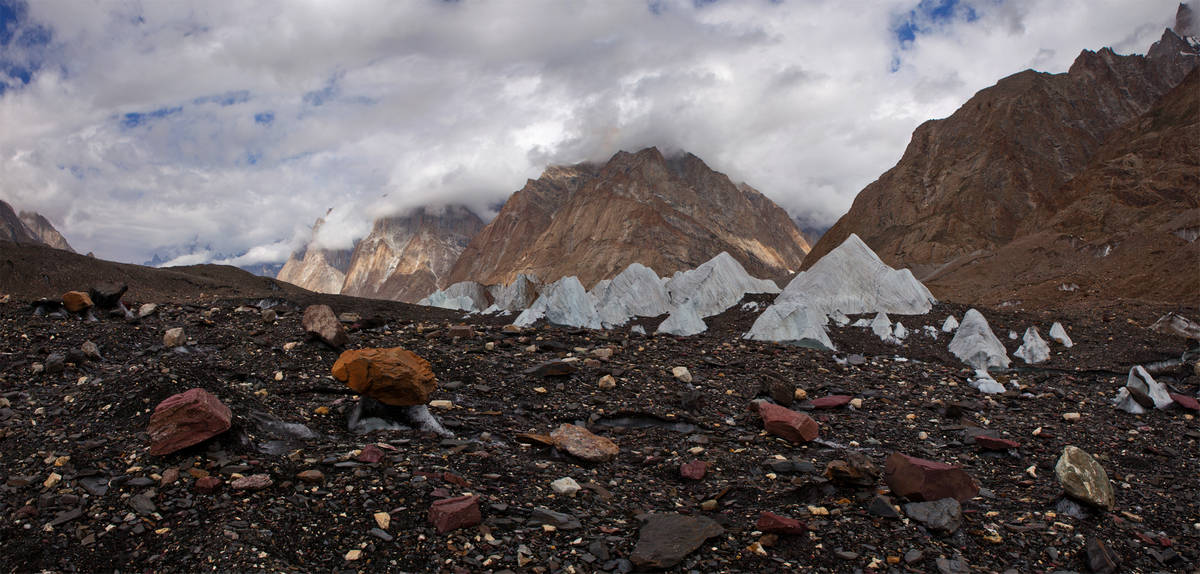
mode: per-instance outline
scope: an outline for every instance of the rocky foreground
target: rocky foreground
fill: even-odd
[[[278,571],[617,572],[664,568],[679,572],[850,571],[909,572],[1193,571],[1200,562],[1200,432],[1193,407],[1200,380],[1192,364],[1152,365],[1181,357],[1189,341],[1147,329],[1167,308],[1122,304],[1058,317],[1003,309],[983,311],[1011,355],[1021,342],[1005,335],[1061,320],[1076,346],[1052,345],[1048,362],[995,375],[1010,390],[986,396],[968,384],[974,372],[949,354],[946,333],[935,340],[924,330],[967,308],[941,303],[928,316],[898,317],[912,333],[901,343],[883,342],[867,328],[830,328],[838,353],[742,340],[758,312],[740,305],[709,320],[709,332],[692,337],[634,335],[635,324],[652,334],[661,316],[611,331],[506,327],[513,317],[462,317],[462,313],[334,297],[327,343],[306,333],[299,299],[229,299],[182,303],[140,300],[136,286],[123,297],[130,314],[92,309],[75,314],[44,304],[0,296],[0,569],[7,571]],[[390,406],[358,396],[373,371],[352,357],[335,369],[343,350],[403,347],[425,361],[438,383]],[[1169,408],[1133,415],[1111,405],[1133,365],[1144,365],[1178,397]],[[204,423],[180,428],[190,412]],[[750,296],[764,308],[770,296]]]

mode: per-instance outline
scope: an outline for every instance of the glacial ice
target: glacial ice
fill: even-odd
[[[538,296],[538,283],[536,277],[525,274],[518,274],[515,280],[507,285],[489,285],[488,290],[492,297],[495,306],[504,311],[521,311],[531,306]]]
[[[878,312],[871,322],[871,328],[874,334],[882,340],[887,341],[891,338],[892,333],[891,328],[891,321],[885,312]]]
[[[1050,338],[1067,348],[1073,347],[1073,342],[1060,322],[1055,322],[1050,329],[1049,334]]]
[[[744,338],[754,340],[784,342],[814,343],[828,350],[837,350],[830,340],[824,328],[825,320],[824,314],[811,308],[805,300],[794,300],[771,305],[760,315]]]
[[[568,276],[544,287],[540,295],[529,308],[524,311],[514,320],[513,324],[522,327],[533,325],[538,319],[545,318],[550,324],[595,329],[601,329],[602,325],[599,316],[591,299],[576,276]]]
[[[780,293],[779,288],[773,281],[755,278],[749,275],[738,261],[726,252],[723,252],[692,270],[676,272],[666,284],[671,304],[677,306],[685,302],[690,302],[701,317],[706,318],[722,313],[737,303],[748,293]]]
[[[419,305],[438,307],[446,309],[474,312],[482,311],[491,305],[487,288],[473,281],[463,281],[451,285],[443,290],[436,291],[418,302]]]
[[[955,331],[959,326],[959,322],[953,315],[949,315],[945,321],[942,326],[942,331],[948,333]]]
[[[1039,363],[1048,360],[1050,353],[1050,349],[1048,343],[1042,338],[1036,326],[1030,326],[1024,333],[1021,346],[1014,352],[1014,356],[1020,358],[1030,364]]]
[[[1148,398],[1156,409],[1164,409],[1173,402],[1165,385],[1154,380],[1152,376],[1141,366],[1137,365],[1131,368],[1125,386],[1120,389],[1113,401],[1116,408],[1135,414],[1145,413],[1145,407],[1135,398],[1135,394]]]
[[[607,327],[623,325],[632,317],[655,317],[672,311],[668,293],[653,270],[639,263],[633,263],[612,279],[599,282],[589,294],[595,303],[596,309],[602,323]]]
[[[685,303],[676,307],[667,318],[657,328],[656,333],[662,333],[680,336],[689,336],[707,331],[707,325],[691,303]]]
[[[1008,368],[1011,362],[1007,355],[1005,347],[992,331],[983,315],[975,309],[970,309],[964,316],[949,347],[950,352],[964,362],[976,369],[1003,368]]]

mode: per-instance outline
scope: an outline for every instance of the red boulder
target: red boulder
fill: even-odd
[[[885,460],[885,481],[894,494],[918,501],[933,501],[945,498],[954,498],[961,502],[971,499],[978,494],[979,488],[969,474],[959,467],[939,462],[912,457],[899,453],[894,453]]]
[[[158,405],[151,416],[147,430],[151,440],[150,455],[164,455],[201,442],[226,431],[231,427],[231,411],[212,394],[200,388],[195,388],[167,398]]]

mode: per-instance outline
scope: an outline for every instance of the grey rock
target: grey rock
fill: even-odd
[[[962,511],[960,503],[955,498],[945,498],[934,501],[928,502],[916,502],[907,504],[903,507],[906,515],[932,530],[946,534],[952,533],[961,527],[962,519]]]
[[[710,518],[668,513],[666,514],[651,514],[646,522],[640,530],[638,542],[631,557],[632,562],[640,568],[658,568],[663,569],[675,566],[686,556],[700,547],[707,539],[723,534],[725,529]]]
[[[1115,501],[1112,485],[1105,470],[1088,452],[1068,444],[1055,465],[1055,472],[1059,482],[1070,496],[1087,503],[1106,509],[1112,509]]]

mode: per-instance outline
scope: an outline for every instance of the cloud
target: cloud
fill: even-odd
[[[72,0],[0,1],[0,55],[0,194],[18,207],[46,214],[77,248],[112,260],[141,261],[197,243],[208,246],[207,257],[250,264],[282,258],[307,237],[312,221],[334,208],[318,240],[325,247],[347,247],[369,230],[371,218],[419,205],[463,202],[483,215],[549,164],[604,160],[617,151],[650,146],[688,150],[735,179],[747,181],[812,226],[828,225],[845,211],[857,192],[898,161],[913,129],[925,119],[947,116],[975,92],[1025,68],[1064,72],[1081,49],[1111,45],[1121,53],[1143,52],[1173,18],[1175,1],[1061,0],[881,0],[870,5],[832,0],[788,1],[587,0],[289,2],[155,2],[83,3]]]

